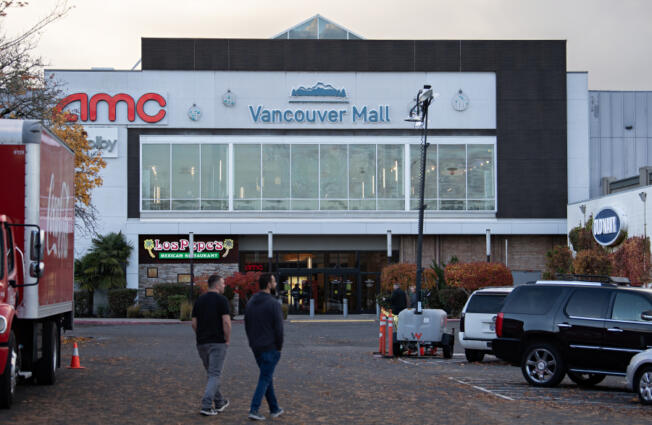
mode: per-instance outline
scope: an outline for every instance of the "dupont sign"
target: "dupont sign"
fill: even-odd
[[[603,246],[613,246],[618,244],[624,236],[626,231],[626,221],[624,215],[612,208],[607,207],[601,209],[595,216],[593,220],[593,235],[596,242]]]
[[[66,97],[57,105],[57,109],[66,113],[66,119],[71,122],[79,121],[90,124],[97,123],[119,124],[124,123],[141,123],[150,124],[161,123],[166,117],[166,111],[167,101],[163,95],[151,92],[136,96],[125,93],[119,93],[112,95],[105,93],[99,93],[92,95],[85,93],[75,93]],[[120,116],[119,111],[124,111]]]

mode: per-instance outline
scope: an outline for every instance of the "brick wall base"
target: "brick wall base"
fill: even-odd
[[[505,263],[512,271],[543,271],[545,264],[546,253],[556,245],[566,245],[566,237],[562,235],[536,235],[514,236],[496,235],[491,237],[491,261]],[[423,237],[422,256],[422,265],[429,268],[433,261],[440,263],[448,263],[454,255],[461,262],[486,261],[486,236],[466,235],[457,236],[451,235],[429,235]],[[416,263],[416,236],[401,236],[400,249],[400,262]],[[507,239],[507,250],[505,243]]]
[[[150,310],[158,307],[153,298],[146,295],[146,290],[157,284],[166,283],[178,283],[178,274],[190,274],[190,264],[162,264],[139,264],[139,277],[138,298],[141,308]],[[218,274],[225,278],[231,276],[239,270],[239,263],[211,264],[204,264],[195,264],[193,267],[193,273],[196,281],[206,281],[207,277],[213,274]],[[148,278],[148,268],[152,267],[157,268],[158,276],[155,278]]]

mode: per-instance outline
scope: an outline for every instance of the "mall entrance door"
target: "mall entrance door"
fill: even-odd
[[[358,292],[359,282],[359,272],[321,270],[312,270],[308,272],[286,271],[280,271],[280,280],[281,284],[279,290],[283,303],[288,305],[290,314],[304,314],[309,313],[310,298],[314,300],[315,314],[343,314],[344,299],[347,299],[349,313],[359,313],[359,296]]]

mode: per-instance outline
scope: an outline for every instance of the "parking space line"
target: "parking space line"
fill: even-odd
[[[449,379],[464,385],[472,386],[471,387],[489,394],[505,399],[505,400],[514,401],[514,399],[510,397],[504,395],[479,386],[470,384],[452,377],[449,377]]]

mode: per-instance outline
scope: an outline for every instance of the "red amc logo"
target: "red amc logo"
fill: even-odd
[[[167,112],[163,109],[166,105],[166,100],[160,94],[154,93],[147,93],[141,96],[136,103],[130,94],[121,93],[111,96],[105,93],[99,93],[94,95],[89,99],[87,93],[77,93],[69,95],[65,98],[57,105],[57,109],[61,111],[70,104],[76,102],[80,102],[80,111],[79,115],[71,113],[66,114],[67,121],[73,122],[79,119],[85,122],[89,120],[89,111],[90,113],[90,121],[97,121],[97,106],[99,102],[106,102],[108,105],[109,121],[115,122],[116,118],[116,109],[118,102],[123,102],[127,104],[127,115],[128,121],[133,122],[137,113],[139,118],[143,121],[149,123],[156,123],[162,120]],[[146,103],[151,101],[157,103],[161,108],[158,113],[151,115],[147,114],[144,109]]]

